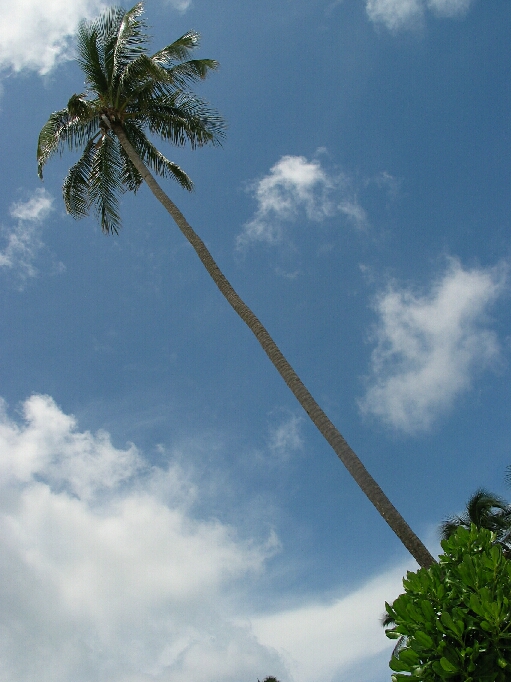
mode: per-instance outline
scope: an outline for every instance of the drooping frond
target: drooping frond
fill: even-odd
[[[501,497],[490,492],[484,489],[480,488],[471,496],[467,504],[466,509],[463,514],[449,518],[440,526],[441,538],[447,539],[461,526],[468,528],[473,524],[480,528],[485,528],[496,533],[498,540],[502,541],[509,536],[511,529],[511,507]]]
[[[91,200],[89,190],[89,185],[94,156],[97,152],[96,146],[93,140],[90,140],[86,146],[84,151],[78,162],[71,167],[63,183],[63,196],[67,212],[76,219],[84,217],[88,215],[90,210]]]
[[[125,191],[122,182],[123,165],[119,149],[120,145],[116,136],[107,133],[102,139],[101,143],[93,157],[89,181],[89,195],[102,229],[106,233],[118,233],[121,226],[118,195]]]
[[[65,146],[72,150],[82,148],[87,141],[97,134],[99,123],[96,102],[87,102],[82,95],[73,95],[65,109],[52,113],[40,132],[37,149],[38,174],[41,179],[43,167],[51,156],[56,152],[62,152]]]
[[[107,233],[113,232],[117,233],[121,225],[118,195],[125,191],[122,180],[123,161],[121,157],[119,141],[111,134],[105,134],[99,142],[89,141],[80,159],[69,171],[63,185],[63,196],[67,212],[77,219],[81,218],[89,214],[91,207],[95,210],[103,231]]]
[[[143,132],[135,124],[126,124],[124,128],[127,136],[129,140],[147,167],[159,176],[171,178],[178,182],[184,188],[190,191],[193,189],[193,183],[187,174],[176,164],[168,159],[151,143]]]
[[[147,105],[141,102],[136,118],[147,125],[151,133],[155,134],[177,146],[183,146],[189,143],[192,149],[210,144],[216,145],[220,143],[225,131],[225,124],[221,116],[205,102],[194,95],[178,91],[170,96],[166,94],[153,97]]]
[[[66,109],[51,113],[51,116],[41,130],[39,135],[37,148],[38,176],[42,179],[43,175],[42,173],[44,165],[48,160],[59,148],[66,139],[66,135],[69,124],[69,115]]]
[[[135,193],[139,189],[143,182],[143,179],[124,149],[120,146],[120,153],[122,165],[122,183],[127,191],[131,191]]]
[[[198,60],[190,60],[176,65],[168,69],[168,76],[171,83],[176,87],[183,88],[187,88],[190,83],[205,79],[210,71],[218,69],[219,65],[217,61],[208,59],[202,59]]]

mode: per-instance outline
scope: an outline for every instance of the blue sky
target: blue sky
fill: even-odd
[[[96,16],[102,5],[94,0],[20,0],[14,5],[1,0],[0,54],[1,86],[0,284],[1,288],[0,553],[1,679],[7,682],[102,682],[252,682],[274,674],[282,682],[385,682],[391,646],[378,623],[385,602],[397,597],[405,571],[416,566],[303,413],[252,336],[222,298],[180,233],[146,189],[123,198],[120,236],[105,237],[92,217],[76,222],[64,213],[60,187],[74,154],[51,160],[41,184],[36,175],[35,149],[38,133],[50,114],[83,88],[83,77],[73,59],[73,33],[80,18]],[[511,9],[508,0],[257,0],[146,0],[146,11],[155,51],[192,28],[203,35],[199,56],[218,59],[222,67],[197,89],[229,122],[223,148],[195,150],[160,147],[195,180],[191,195],[169,181],[165,188],[204,240],[235,288],[262,320],[291,364],[417,534],[438,553],[437,524],[459,510],[479,485],[511,497],[503,480],[510,456],[510,187],[511,161],[509,64]]]

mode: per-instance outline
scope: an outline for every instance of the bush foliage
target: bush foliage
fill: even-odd
[[[394,625],[385,631],[389,638],[401,640],[390,660],[393,682],[509,682],[511,678],[511,562],[504,557],[494,533],[471,525],[471,530],[461,527],[448,539],[442,541],[443,554],[439,557],[439,562],[430,568],[408,573],[403,582],[405,593],[399,596],[392,605],[386,604],[387,620]]]

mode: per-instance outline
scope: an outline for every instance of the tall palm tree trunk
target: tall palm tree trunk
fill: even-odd
[[[126,153],[154,195],[167,210],[194,249],[216,285],[232,307],[253,333],[277,370],[306,412],[360,487],[381,515],[421,567],[429,567],[436,562],[425,546],[408,525],[334,425],[316,402],[257,317],[238,295],[221,271],[203,242],[186,220],[178,208],[163,191],[128,140],[121,126],[113,121],[109,121],[111,129],[117,136]]]

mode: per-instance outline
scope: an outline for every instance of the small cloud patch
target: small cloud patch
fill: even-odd
[[[258,204],[254,217],[246,223],[236,242],[237,250],[244,251],[253,243],[257,242],[276,245],[283,241],[285,234],[285,225],[294,223],[301,219],[317,222],[342,214],[354,225],[359,228],[365,226],[367,219],[365,211],[359,203],[348,176],[343,173],[328,173],[317,159],[309,160],[303,156],[285,155],[270,170],[269,174],[249,186]]]
[[[468,11],[474,0],[366,0],[366,11],[370,20],[377,24],[382,24],[391,31],[416,28],[422,24],[429,9],[436,17],[445,18],[451,18],[462,16]]]
[[[379,318],[375,334],[377,345],[372,354],[368,393],[358,402],[362,412],[376,416],[394,428],[407,432],[414,432],[428,429],[440,414],[449,410],[456,397],[470,388],[474,375],[499,358],[500,350],[496,334],[488,326],[487,314],[491,306],[504,291],[507,270],[504,266],[488,269],[464,269],[458,260],[451,258],[446,273],[431,286],[430,292],[419,294],[408,288],[392,284],[376,298],[374,308]]]
[[[17,219],[17,225],[13,227],[3,227],[1,231],[5,245],[0,252],[0,269],[13,272],[19,281],[21,290],[28,279],[35,277],[38,273],[35,263],[38,254],[44,245],[41,239],[41,231],[43,222],[52,210],[53,199],[50,194],[43,189],[37,189],[27,201],[14,203],[10,208],[10,214],[12,218]]]

